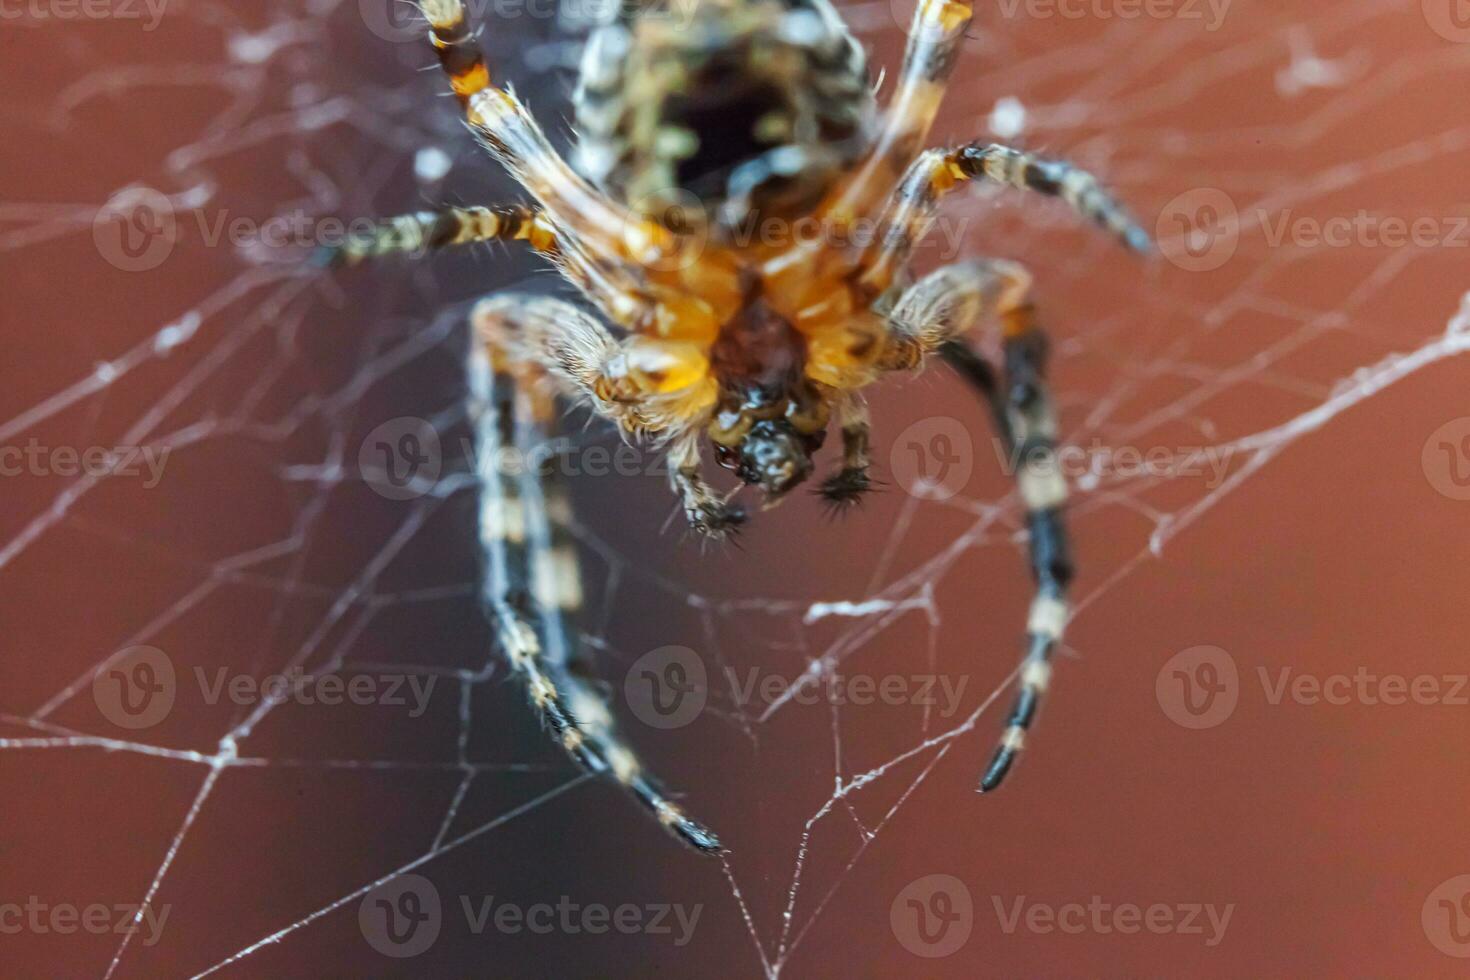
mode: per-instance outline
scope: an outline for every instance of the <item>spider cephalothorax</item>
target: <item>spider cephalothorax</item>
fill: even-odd
[[[746,483],[758,486],[772,504],[807,478],[814,468],[812,456],[823,445],[830,416],[830,394],[804,376],[807,350],[804,336],[756,299],[745,306],[737,328],[723,330],[710,352],[710,371],[718,387],[717,402],[705,428],[718,462]]]
[[[810,474],[830,418],[842,432],[841,462],[820,490],[832,504],[850,503],[871,486],[868,416],[859,390],[888,372],[907,371],[936,352],[981,393],[1013,458],[1036,584],[1017,695],[1000,745],[979,784],[982,792],[1000,785],[1019,753],[1050,676],[1050,656],[1062,634],[1072,573],[1062,513],[1068,491],[1055,462],[1057,423],[1044,377],[1045,350],[1024,268],[1004,260],[959,261],[912,282],[906,266],[944,196],[974,181],[987,181],[1057,197],[1134,249],[1147,249],[1148,237],[1090,175],[1065,163],[980,141],[946,149],[923,149],[973,13],[972,0],[919,0],[890,108],[875,120],[863,54],[827,0],[635,0],[620,4],[590,42],[577,95],[580,175],[561,158],[517,98],[492,82],[461,0],[420,0],[432,41],[474,132],[535,199],[531,205],[442,209],[392,218],[333,254],[347,264],[381,253],[486,241],[523,240],[550,258],[596,313],[558,299],[501,294],[480,302],[472,318],[496,372],[515,383],[523,397],[503,401],[531,411],[516,432],[529,441],[551,424],[549,389],[589,406],[631,437],[651,437],[669,452],[672,484],[693,529],[719,537],[745,517],[703,479],[701,441],[707,435],[720,462],[777,501]],[[558,619],[581,601],[564,494],[497,468],[487,485],[480,532],[490,554],[487,597],[508,656],[558,740],[578,762],[627,786],[667,827],[701,851],[719,850],[716,838],[665,798],[613,731],[611,713],[569,669],[567,632]],[[972,329],[998,325],[1004,350],[1005,383],[965,339]],[[531,589],[531,614],[506,596]]]

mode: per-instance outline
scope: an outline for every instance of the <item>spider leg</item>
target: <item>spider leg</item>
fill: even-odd
[[[857,503],[863,494],[872,489],[873,483],[869,473],[870,463],[870,419],[866,403],[856,393],[845,392],[837,404],[836,410],[843,446],[842,467],[822,483],[818,493],[835,508],[842,508]]]
[[[588,403],[596,412],[615,422],[625,433],[636,434],[645,431],[650,424],[635,396],[625,391],[619,380],[613,376],[613,367],[622,354],[621,344],[595,316],[567,302],[553,298],[510,293],[491,296],[478,302],[471,313],[471,323],[478,337],[497,358],[497,368],[529,367],[558,383],[559,390],[576,401]]]
[[[495,207],[445,207],[430,211],[421,211],[378,220],[365,232],[351,234],[341,245],[321,247],[313,261],[320,266],[355,266],[365,261],[394,253],[422,253],[468,244],[495,241],[525,241],[538,251],[555,255],[557,250],[554,233],[534,208],[521,205]]]
[[[1019,672],[1018,691],[997,750],[979,783],[981,793],[999,787],[1017,759],[1051,676],[1050,656],[1060,640],[1068,614],[1067,589],[1074,574],[1063,513],[1068,491],[1055,457],[1057,423],[1051,397],[1044,380],[1047,343],[1028,300],[1030,277],[1018,264],[998,261],[958,265],[937,270],[906,291],[893,308],[893,328],[900,342],[922,351],[934,350],[984,397],[990,407],[1009,458],[1017,461],[1016,480],[1025,509],[1029,540],[1029,563],[1037,586],[1027,622],[1026,653]],[[1002,323],[1005,366],[1004,389],[998,387],[993,367],[958,336],[980,322],[995,318]]]
[[[548,141],[543,131],[513,94],[493,84],[462,0],[421,0],[419,5],[429,24],[431,41],[453,90],[464,107],[467,122],[495,156],[541,204],[552,226],[585,242],[592,257],[610,267],[624,264],[632,251],[650,244],[639,237],[644,234],[657,236],[657,230],[593,188],[565,162]]]
[[[609,777],[630,792],[669,832],[701,852],[716,854],[722,849],[716,836],[666,797],[629,747],[618,736],[611,711],[594,686],[577,676],[571,668],[575,640],[564,619],[582,604],[575,545],[569,530],[572,509],[564,487],[554,481],[555,460],[544,456],[546,418],[551,403],[517,386],[480,356],[473,367],[473,380],[478,407],[477,457],[485,467],[479,521],[483,570],[483,598],[509,663],[523,683],[531,703],[563,750],[588,773]],[[543,465],[513,465],[542,458]]]
[[[1076,213],[1102,227],[1135,252],[1146,253],[1151,250],[1150,237],[1120,202],[1104,189],[1095,176],[1064,161],[1046,159],[998,144],[983,145],[977,142],[948,150],[932,149],[924,152],[910,167],[897,190],[865,260],[864,285],[874,296],[888,287],[933,222],[939,201],[948,193],[972,181],[982,180],[1035,191],[1064,200]]]
[[[934,122],[966,32],[974,13],[971,0],[920,0],[908,30],[908,40],[894,95],[884,114],[870,150],[863,163],[828,210],[832,215],[861,215],[891,192],[903,171],[918,154]]]

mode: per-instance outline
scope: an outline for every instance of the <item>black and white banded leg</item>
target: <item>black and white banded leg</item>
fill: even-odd
[[[477,458],[482,477],[479,522],[482,563],[482,598],[504,653],[554,740],[585,771],[611,779],[631,793],[667,831],[703,853],[716,854],[723,850],[716,836],[669,799],[616,731],[612,712],[596,688],[572,672],[577,641],[566,620],[581,606],[582,594],[576,547],[569,530],[571,510],[566,490],[555,478],[557,459],[545,451],[548,434],[530,394],[516,389],[509,376],[495,373],[479,345],[471,370],[476,410]]]
[[[898,298],[890,315],[890,344],[895,352],[895,366],[911,365],[933,350],[980,392],[989,407],[1008,458],[1017,460],[1017,484],[1025,508],[1029,540],[1029,562],[1037,586],[1028,617],[1025,657],[1019,671],[1019,687],[999,746],[979,785],[981,793],[999,787],[1019,755],[1051,676],[1050,656],[1060,639],[1068,613],[1067,590],[1073,574],[1063,514],[1068,489],[1056,461],[1056,417],[1045,379],[1046,337],[1037,326],[1030,299],[1031,277],[1019,263],[991,259],[942,267],[914,284]],[[994,322],[1001,326],[1005,357],[1004,388],[999,384],[991,364],[960,338],[979,325]]]
[[[453,247],[493,241],[525,241],[538,251],[554,255],[556,251],[555,233],[542,215],[533,207],[515,204],[495,207],[444,207],[375,220],[371,225],[350,235],[341,244],[319,248],[312,260],[318,266],[355,266],[368,260],[394,254],[420,255]]]
[[[1043,375],[1046,350],[1046,336],[1035,326],[1005,339],[1005,389],[998,392],[991,365],[960,340],[950,340],[940,349],[943,359],[986,394],[994,409],[1007,456],[1018,461],[1017,482],[1024,506],[1029,537],[1029,563],[1037,586],[1027,620],[1026,653],[1019,672],[1018,689],[1000,743],[978,786],[981,793],[999,788],[1020,754],[1051,677],[1051,655],[1061,638],[1068,615],[1067,591],[1074,573],[1063,513],[1068,488],[1056,462],[1056,418]]]

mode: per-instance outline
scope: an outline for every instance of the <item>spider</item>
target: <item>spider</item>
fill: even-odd
[[[522,241],[549,258],[595,311],[544,296],[496,295],[478,303],[471,318],[488,363],[477,389],[486,411],[481,450],[532,445],[551,425],[557,396],[587,405],[630,437],[648,437],[668,453],[672,486],[693,529],[716,539],[740,529],[747,512],[704,481],[701,440],[771,507],[809,476],[829,423],[841,432],[841,463],[817,488],[833,507],[849,506],[871,489],[869,420],[861,390],[887,372],[911,372],[936,353],[984,398],[1003,442],[1024,462],[1015,477],[1025,509],[1034,592],[1013,707],[978,791],[999,787],[1017,759],[1050,677],[1050,656],[1062,633],[1073,571],[1063,519],[1067,488],[1053,461],[1057,423],[1044,375],[1047,344],[1029,297],[1031,276],[1013,261],[981,260],[948,265],[913,281],[906,265],[945,196],[974,181],[990,182],[1056,196],[1138,253],[1150,250],[1149,237],[1093,176],[1066,163],[979,141],[948,148],[923,148],[973,12],[970,0],[919,0],[891,106],[879,114],[864,52],[827,0],[696,0],[675,18],[672,0],[620,4],[594,31],[585,50],[574,104],[580,138],[571,165],[559,155],[517,97],[493,82],[461,0],[421,0],[430,39],[473,133],[535,201],[494,207],[448,207],[389,218],[329,253],[332,264],[352,265],[374,256],[491,241]],[[668,799],[614,730],[611,714],[594,685],[576,672],[563,617],[576,610],[580,594],[567,497],[548,469],[488,477],[481,510],[487,601],[506,655],[552,735],[580,765],[626,786],[672,833],[702,852],[720,853],[718,837]],[[962,338],[974,328],[998,322],[1004,350],[1003,378]],[[804,220],[817,236],[788,233]]]

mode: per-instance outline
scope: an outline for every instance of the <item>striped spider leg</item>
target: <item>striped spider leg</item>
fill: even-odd
[[[1030,300],[1031,276],[1019,264],[1003,261],[978,261],[942,267],[899,293],[889,314],[888,368],[899,369],[916,367],[929,353],[937,353],[989,403],[1002,444],[1019,465],[1016,475],[1029,533],[1029,563],[1037,586],[1027,623],[1026,653],[1019,671],[1018,691],[998,747],[978,786],[982,793],[999,787],[1020,753],[1050,678],[1050,659],[1068,617],[1067,590],[1074,573],[1063,513],[1068,489],[1056,463],[1057,419],[1045,378],[1047,342]],[[1047,160],[1007,147],[974,143],[950,150],[929,150],[919,155],[902,180],[864,260],[860,281],[869,294],[880,295],[898,283],[913,249],[932,224],[941,197],[973,180],[987,180],[1060,197],[1083,217],[1092,220],[1135,252],[1149,251],[1149,237],[1093,176],[1062,161]],[[997,322],[1001,325],[1005,366],[1003,386],[998,388],[994,370],[962,337],[976,327]]]
[[[703,854],[722,851],[717,837],[667,798],[615,730],[612,713],[600,693],[571,669],[576,642],[565,620],[582,601],[575,546],[568,531],[571,504],[553,469],[521,473],[498,464],[533,458],[547,437],[552,402],[545,387],[591,405],[629,435],[678,429],[704,391],[675,377],[662,398],[656,380],[678,372],[677,358],[615,337],[596,317],[570,304],[548,298],[505,295],[484,300],[472,315],[481,350],[472,372],[479,410],[478,457],[486,469],[480,512],[484,602],[501,646],[533,706],[557,742],[579,766],[622,785],[670,832]],[[391,253],[416,253],[489,241],[523,241],[545,256],[610,320],[631,328],[654,316],[643,278],[627,250],[654,235],[659,231],[588,186],[566,166],[513,95],[494,87],[459,0],[426,0],[420,6],[428,20],[434,47],[476,134],[537,201],[533,205],[440,208],[381,220],[369,231],[315,257],[318,264],[348,266]],[[687,500],[707,494],[697,474],[675,480]]]
[[[475,313],[477,331],[486,344],[477,347],[471,373],[477,411],[477,457],[483,478],[479,524],[483,570],[483,602],[512,668],[523,684],[530,702],[557,743],[585,771],[614,780],[647,809],[665,829],[700,852],[716,854],[722,850],[718,838],[669,799],[617,733],[611,711],[599,691],[572,669],[577,640],[567,621],[581,607],[582,591],[576,544],[569,531],[573,513],[567,488],[557,477],[555,456],[545,453],[555,398],[543,388],[543,368],[497,343],[505,337],[545,333],[546,325],[576,321],[586,330],[603,330],[590,316],[559,300],[537,297],[499,297],[482,303]],[[568,360],[563,367],[573,372],[583,366]]]

